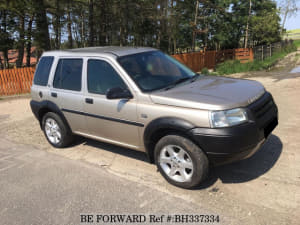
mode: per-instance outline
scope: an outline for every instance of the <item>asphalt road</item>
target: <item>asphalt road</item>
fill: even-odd
[[[146,216],[146,221],[150,222],[150,214],[159,217],[160,215],[185,214],[200,214],[217,215],[216,213],[200,208],[194,204],[175,197],[171,195],[151,188],[119,177],[111,174],[104,170],[93,165],[68,159],[64,157],[60,156],[22,144],[15,144],[0,137],[0,212],[1,224],[47,224],[51,225],[56,224],[84,224],[80,215],[93,215],[93,223],[97,224],[97,215],[118,214],[124,214],[129,215],[134,214]],[[224,220],[224,216],[220,221]]]
[[[256,72],[258,73],[236,75],[260,81],[272,93],[279,108],[279,125],[261,149],[250,158],[236,163],[212,169],[209,178],[195,190],[186,190],[175,187],[167,183],[156,170],[155,166],[147,163],[145,155],[139,152],[87,139],[79,139],[72,147],[64,149],[55,149],[48,144],[30,110],[28,98],[11,100],[0,100],[0,224],[80,224],[80,214],[118,214],[127,213],[134,214],[138,213],[159,215],[164,214],[212,214],[220,216],[220,224],[265,224],[270,225],[299,224],[300,218],[300,110],[300,73],[290,74],[286,72]]]

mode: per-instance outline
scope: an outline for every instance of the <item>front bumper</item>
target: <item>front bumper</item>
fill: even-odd
[[[236,126],[224,128],[195,128],[191,130],[189,134],[194,140],[206,153],[211,163],[215,165],[220,165],[247,158],[253,155],[263,144],[272,131],[273,131],[278,124],[278,110],[273,100],[272,96],[268,93],[267,93],[254,103],[248,106],[249,122]]]

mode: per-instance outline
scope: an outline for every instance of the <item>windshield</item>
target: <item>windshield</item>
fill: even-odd
[[[152,51],[148,52],[145,52],[132,55],[129,55],[118,58],[118,61],[120,64],[131,77],[143,92],[149,92],[160,89],[165,88],[171,85],[175,85],[195,76],[195,73],[180,63],[172,57],[165,54],[159,51]]]

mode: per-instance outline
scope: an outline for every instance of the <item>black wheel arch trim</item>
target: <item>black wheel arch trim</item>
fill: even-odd
[[[70,132],[71,130],[71,129],[67,120],[59,107],[54,103],[50,101],[46,100],[40,102],[32,100],[31,99],[30,104],[31,108],[33,113],[38,120],[39,120],[41,128],[42,128],[42,119],[40,115],[41,110],[45,110],[53,112],[59,115],[63,121],[66,125]]]
[[[144,144],[149,161],[152,163],[154,162],[154,155],[153,157],[154,149],[155,145],[157,140],[153,139],[156,135],[159,135],[160,131],[167,130],[182,133],[186,135],[187,136],[189,136],[189,131],[197,126],[188,121],[180,118],[172,117],[161,117],[151,121],[145,128],[144,134],[143,136]]]

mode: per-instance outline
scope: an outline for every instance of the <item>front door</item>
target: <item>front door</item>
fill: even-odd
[[[132,148],[139,148],[139,138],[138,127],[143,125],[137,122],[137,112],[136,108],[137,106],[135,98],[129,99],[120,99],[110,100],[106,98],[106,93],[108,89],[115,87],[127,88],[127,85],[114,68],[108,61],[97,59],[89,59],[87,63],[87,90],[85,96],[84,112],[85,112],[87,124],[88,134],[95,136],[102,140]]]

